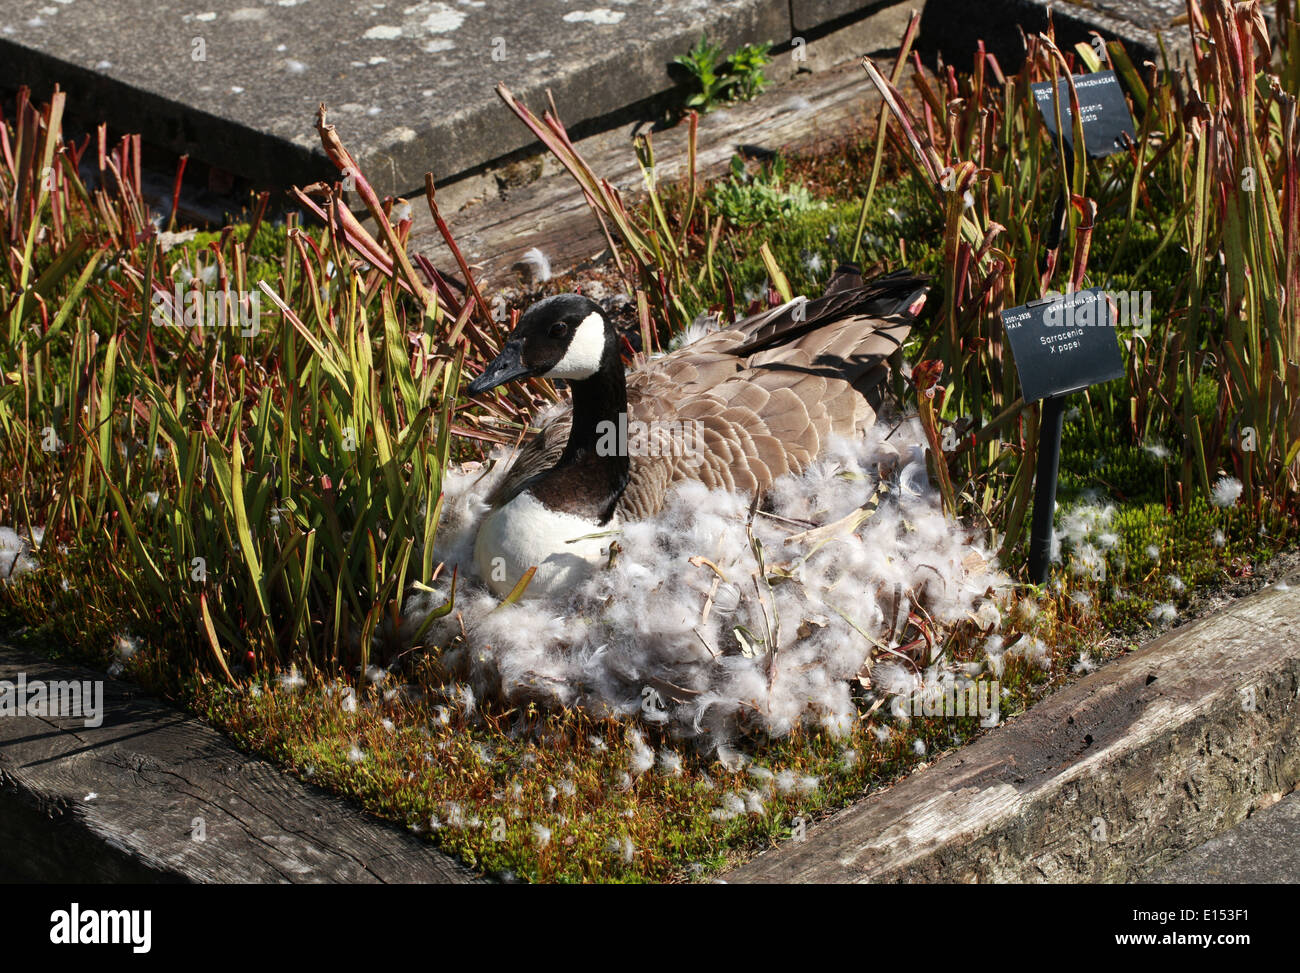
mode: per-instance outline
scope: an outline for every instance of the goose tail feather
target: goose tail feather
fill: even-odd
[[[913,319],[919,314],[928,291],[929,278],[904,269],[863,282],[859,268],[852,264],[840,264],[832,275],[822,297],[812,300],[791,302],[783,306],[737,322],[733,327],[747,334],[747,341],[732,350],[734,355],[747,356],[784,344],[829,325],[852,318],[864,322],[875,321],[892,325]]]

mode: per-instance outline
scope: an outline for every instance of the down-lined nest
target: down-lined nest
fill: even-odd
[[[969,617],[997,617],[996,603],[1010,583],[981,543],[944,514],[926,473],[923,431],[914,420],[880,421],[860,439],[832,441],[810,470],[781,478],[756,512],[747,497],[688,483],[675,487],[658,516],[622,526],[613,562],[567,594],[504,605],[473,576],[473,542],[487,495],[508,464],[500,458],[487,470],[451,471],[447,480],[439,559],[460,569],[455,611],[427,628],[426,645],[442,648],[441,667],[447,678],[468,682],[479,698],[581,707],[597,715],[633,716],[664,724],[674,736],[719,742],[755,730],[781,736],[802,721],[844,732],[859,713],[852,692],[864,684],[876,658],[891,659],[887,682],[919,692],[922,680],[906,678],[934,662],[914,623],[920,617],[929,637]],[[402,629],[411,634],[448,595],[450,570],[444,570],[431,592],[410,602]]]

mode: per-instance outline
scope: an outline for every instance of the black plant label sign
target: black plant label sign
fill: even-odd
[[[1125,146],[1124,136],[1135,141],[1135,131],[1127,103],[1115,72],[1109,70],[1072,76],[1079,102],[1086,150],[1091,157],[1102,157],[1122,150]],[[1053,139],[1058,135],[1052,82],[1043,82],[1030,86],[1039,110]],[[1064,136],[1067,147],[1073,150],[1073,121],[1067,79],[1061,78],[1057,83]]]
[[[1095,288],[1052,297],[1003,311],[1000,316],[1016,362],[1025,403],[1080,390],[1122,376],[1124,371],[1115,324],[1115,309],[1103,290]]]

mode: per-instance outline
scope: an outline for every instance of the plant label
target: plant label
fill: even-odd
[[[1105,291],[1095,288],[1050,297],[1001,312],[1002,322],[1014,356],[1026,403],[1081,390],[1122,376],[1124,372],[1115,325],[1115,312]]]
[[[1136,141],[1135,131],[1127,103],[1115,72],[1109,70],[1072,77],[1079,101],[1086,152],[1093,157],[1102,157],[1122,150],[1125,144],[1124,137]],[[1043,82],[1030,86],[1050,134],[1057,136],[1056,113],[1051,82]],[[1073,149],[1073,122],[1067,80],[1062,78],[1057,82],[1060,104],[1061,121],[1067,147]]]

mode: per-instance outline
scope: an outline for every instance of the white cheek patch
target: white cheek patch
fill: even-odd
[[[590,377],[600,371],[605,345],[605,330],[603,317],[594,311],[579,324],[564,356],[552,369],[544,373],[544,377],[571,380],[582,380]]]

